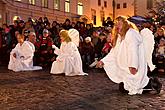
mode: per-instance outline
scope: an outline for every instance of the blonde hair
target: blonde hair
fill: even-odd
[[[131,22],[128,21],[126,17],[122,16],[120,16],[116,18],[114,27],[112,31],[112,43],[113,47],[115,47],[117,40],[119,32],[118,31],[117,25],[120,20],[123,24],[122,23],[122,28],[120,34],[123,40],[125,37],[126,32],[130,29],[128,28],[132,28],[138,31],[139,31],[135,24]]]
[[[71,38],[69,37],[68,32],[67,30],[61,30],[59,34],[60,36],[60,37],[64,38],[64,41],[68,43],[69,42],[71,42]]]

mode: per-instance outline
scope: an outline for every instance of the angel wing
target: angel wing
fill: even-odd
[[[150,68],[151,72],[152,71],[155,69],[155,65],[153,65],[152,60],[152,55],[154,48],[155,41],[154,40],[154,35],[152,34],[152,30],[151,32],[148,28],[143,28],[145,29],[141,30],[140,34],[142,35],[144,47],[145,49],[145,55],[147,63]]]
[[[79,45],[80,37],[79,36],[79,32],[75,29],[69,29],[68,33],[70,38],[71,38],[72,42],[78,47]]]

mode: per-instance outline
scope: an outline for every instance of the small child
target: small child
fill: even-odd
[[[160,39],[160,40],[157,51],[156,56],[157,57],[164,57],[165,59],[165,39],[161,38],[163,39]]]

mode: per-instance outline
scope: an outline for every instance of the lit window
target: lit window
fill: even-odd
[[[48,0],[42,0],[42,7],[47,8],[48,8]]]
[[[153,0],[147,0],[147,9],[149,9],[153,8]]]
[[[123,3],[123,8],[127,8],[127,3]]]
[[[101,22],[103,22],[105,18],[105,16],[104,11],[100,11]]]
[[[106,9],[107,5],[107,1],[104,1],[104,6]]]
[[[101,0],[98,0],[98,6],[101,6]]]
[[[91,10],[92,17],[93,23],[95,26],[96,24],[96,10],[92,9]]]
[[[83,5],[80,1],[78,4],[78,13],[79,15],[83,15]]]
[[[60,10],[60,0],[54,0],[54,9]]]
[[[70,12],[70,0],[65,0],[65,12]]]
[[[35,0],[29,0],[29,4],[34,5],[35,5]]]
[[[117,4],[117,9],[120,9],[120,4]]]

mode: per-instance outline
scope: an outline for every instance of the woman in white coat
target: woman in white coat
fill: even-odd
[[[56,61],[54,61],[51,68],[51,72],[50,73],[54,74],[58,74],[65,73],[66,76],[84,75],[87,75],[87,73],[84,73],[82,69],[82,62],[81,57],[79,53],[78,49],[75,43],[72,42],[67,30],[61,30],[59,34],[61,39],[61,44],[60,49],[55,46],[53,46],[54,50],[55,48],[54,53],[59,56],[56,59]]]
[[[34,70],[38,70],[42,69],[42,67],[34,66],[33,65],[33,59],[35,48],[33,44],[28,41],[24,41],[24,35],[18,34],[17,37],[18,44],[16,46],[10,53],[10,60],[8,65],[8,69],[11,70],[15,71],[16,72],[23,71]]]
[[[113,82],[118,83],[119,83],[119,89],[121,92],[125,92],[129,94],[130,95],[138,94],[142,94],[145,90],[153,90],[157,93],[159,93],[161,89],[162,86],[160,82],[155,78],[151,78],[149,79],[147,75],[147,61],[145,55],[145,50],[142,38],[138,31],[137,30],[136,26],[128,21],[125,17],[117,17],[115,25],[113,31],[113,40],[112,38],[113,47],[109,54],[100,61],[99,61],[97,65],[98,67],[102,67],[103,66],[108,76]]]

